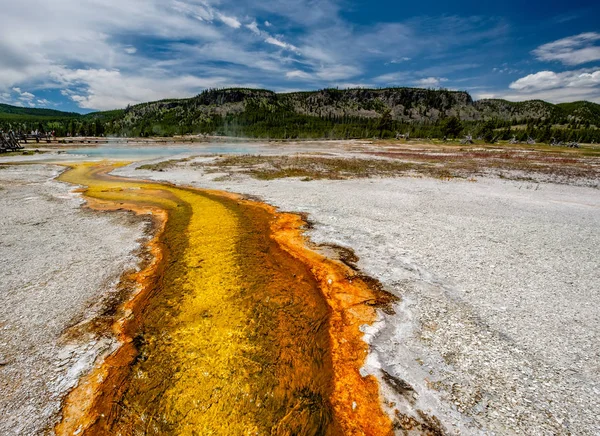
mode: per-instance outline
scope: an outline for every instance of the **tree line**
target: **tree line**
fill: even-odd
[[[537,119],[533,118],[517,121],[494,119],[482,121],[464,121],[456,117],[449,117],[434,121],[418,121],[410,122],[394,120],[389,109],[383,109],[378,117],[361,117],[328,113],[318,116],[301,114],[284,105],[273,105],[258,101],[247,101],[243,111],[222,115],[217,113],[207,114],[180,106],[163,110],[152,109],[140,114],[128,114],[128,110],[61,118],[43,118],[21,117],[13,115],[0,117],[0,130],[4,131],[54,133],[58,136],[126,136],[130,137],[149,136],[167,136],[191,134],[203,134],[281,139],[314,139],[393,138],[400,134],[408,134],[412,137],[423,138],[457,138],[468,135],[488,141],[515,139],[521,142],[533,137],[537,142],[568,141],[600,143],[600,130],[589,122],[564,119]]]

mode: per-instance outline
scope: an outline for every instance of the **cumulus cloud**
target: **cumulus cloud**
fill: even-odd
[[[597,44],[600,39],[600,33],[592,32],[589,32],[565,38],[549,43],[543,45],[534,50],[533,53],[538,60],[547,61],[558,61],[566,65],[577,65],[600,60],[600,45]]]
[[[3,9],[0,18],[0,88],[6,89],[16,85],[37,82],[46,88],[50,71],[57,66],[82,65],[94,68],[102,67],[109,68],[134,68],[136,61],[130,58],[119,42],[117,35],[139,35],[167,39],[173,38],[214,39],[219,38],[219,32],[207,24],[200,23],[174,8],[172,4],[151,0],[147,1],[137,0],[126,1],[110,0],[99,2],[92,0],[67,0],[49,3],[42,0],[33,0],[26,2],[16,2]],[[24,17],[31,22],[43,22],[44,26],[33,26],[23,33]]]
[[[416,85],[423,87],[438,87],[440,86],[442,82],[447,82],[448,80],[447,78],[441,77],[425,77],[427,78],[420,79],[415,82]]]
[[[578,101],[584,100],[593,102],[600,103],[600,89],[596,88],[557,88],[548,90],[534,91],[525,93],[517,91],[483,92],[473,94],[475,99],[491,98],[498,98],[513,101],[538,100],[542,100],[554,103],[560,103]]]
[[[569,71],[558,73],[551,71],[541,71],[537,73],[528,75],[513,82],[509,87],[514,90],[525,91],[533,91],[546,90],[560,88],[578,88],[595,87],[600,86],[600,70],[579,70],[575,71]]]
[[[513,82],[508,86],[512,89],[519,90],[525,90],[529,89],[533,90],[546,89],[551,89],[560,86],[561,81],[557,73],[550,71],[542,71],[537,73],[528,75]]]
[[[13,87],[12,90],[16,95],[16,98],[22,102],[27,102],[27,103],[31,102],[35,99],[35,95],[31,93],[26,91],[22,91],[22,89],[18,87]]]
[[[543,71],[525,76],[511,83],[508,91],[493,92],[485,91],[475,94],[475,98],[502,98],[514,101],[519,101],[535,99],[539,99],[555,103],[569,102],[581,100],[585,100],[600,103],[600,69],[580,69],[566,72]]]
[[[8,104],[12,103],[12,97],[10,93],[6,92],[0,92],[0,103],[3,103]]]
[[[83,108],[106,109],[121,107],[129,103],[172,97],[191,96],[206,87],[244,85],[265,86],[252,80],[258,76],[258,71],[284,72],[289,70],[289,61],[280,55],[271,54],[282,48],[295,49],[293,45],[275,38],[267,44],[262,36],[260,43],[266,49],[259,51],[255,48],[256,44],[244,37],[241,23],[231,8],[222,10],[204,1],[177,0],[166,2],[159,0],[102,0],[63,0],[51,4],[42,0],[31,0],[28,4],[16,3],[3,11],[0,17],[0,88],[4,100],[37,102],[27,95],[10,96],[11,88],[56,89]],[[22,32],[23,17],[45,24]],[[132,44],[137,37],[152,41],[153,50],[146,50],[143,45]],[[277,48],[267,50],[274,42]]]
[[[14,87],[11,89],[6,91],[0,92],[0,102],[12,105],[21,106],[28,105],[26,106],[35,107],[38,103],[43,105],[47,102],[48,104],[51,103],[44,99],[37,99],[33,93],[27,91],[23,91],[21,87]]]
[[[80,107],[85,108],[106,110],[124,107],[129,104],[160,99],[164,97],[164,89],[168,89],[171,97],[180,98],[189,96],[191,91],[199,92],[203,88],[220,86],[227,80],[221,77],[205,78],[200,78],[189,75],[150,78],[136,75],[124,74],[117,70],[97,69],[58,69],[52,73],[54,78],[67,88],[61,92],[66,96],[78,103]]]
[[[247,84],[284,90],[293,81],[324,87],[344,83],[383,82],[385,74],[376,81],[368,76],[371,66],[422,58],[424,53],[437,56],[461,56],[460,45],[494,40],[506,30],[500,21],[481,18],[442,17],[413,19],[402,22],[371,23],[367,26],[349,22],[344,16],[342,0],[281,0],[276,2],[219,0],[63,0],[52,2],[45,0],[29,0],[25,2],[14,2],[0,13],[0,92],[4,101],[8,93],[16,101],[12,87],[29,90],[34,95],[40,90],[54,89],[83,108],[108,109],[148,100],[192,95],[205,87]],[[407,84],[421,78],[436,78],[438,84],[451,73],[434,71],[411,76]],[[25,17],[30,22],[44,22],[43,26],[27,26],[27,32],[22,32]],[[30,98],[33,104],[42,99]],[[437,86],[432,82],[422,86]]]

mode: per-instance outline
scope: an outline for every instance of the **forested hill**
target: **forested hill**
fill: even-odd
[[[6,104],[0,104],[0,120],[7,119],[23,119],[62,118],[78,118],[82,116],[77,113],[59,111],[50,109],[28,108],[8,105]]]
[[[269,138],[353,138],[392,137],[399,133],[409,133],[414,137],[450,137],[470,133],[476,136],[510,139],[513,135],[520,139],[531,136],[543,142],[553,137],[559,140],[600,141],[600,105],[588,102],[579,102],[556,105],[541,101],[531,101],[515,103],[502,100],[473,100],[467,92],[408,88],[366,89],[327,89],[309,92],[277,93],[266,90],[234,88],[230,89],[207,90],[190,99],[166,100],[134,105],[122,110],[93,113],[63,122],[60,128],[53,124],[57,133],[102,134],[136,136],[155,136],[205,133],[209,134]]]

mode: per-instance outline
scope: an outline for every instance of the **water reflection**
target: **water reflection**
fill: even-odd
[[[240,154],[255,153],[257,149],[256,145],[244,144],[222,144],[216,145],[212,144],[206,145],[199,144],[190,146],[182,145],[168,145],[162,146],[158,145],[146,146],[137,145],[133,146],[126,145],[120,146],[109,145],[103,146],[74,148],[64,150],[64,153],[70,155],[83,156],[87,158],[117,159],[126,160],[141,160],[154,159],[168,157],[187,156],[197,154]]]

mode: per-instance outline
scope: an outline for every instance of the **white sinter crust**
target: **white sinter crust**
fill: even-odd
[[[110,350],[116,344],[108,331],[103,338],[90,334],[66,338],[64,334],[70,326],[83,323],[98,314],[114,291],[123,271],[135,267],[139,262],[137,253],[147,226],[126,213],[102,214],[82,209],[79,195],[71,193],[73,186],[52,180],[62,169],[56,166],[27,165],[0,167],[0,308],[0,435],[26,435],[41,434],[56,421],[61,399],[93,363],[97,356]]]
[[[393,317],[382,313],[380,323],[365,330],[372,349],[364,372],[383,376],[383,371],[409,384],[415,392],[400,397],[388,384],[382,383],[386,397],[404,411],[414,408],[437,417],[449,433],[476,434],[599,434],[600,396],[599,352],[600,334],[600,281],[598,263],[600,256],[600,190],[591,188],[486,178],[446,181],[427,178],[367,179],[341,181],[284,179],[261,181],[239,174],[226,178],[186,162],[161,172],[121,168],[118,174],[224,190],[256,196],[286,211],[307,212],[315,227],[308,234],[315,243],[333,243],[353,248],[360,259],[358,266],[368,274],[379,279],[387,289],[402,298]]]

